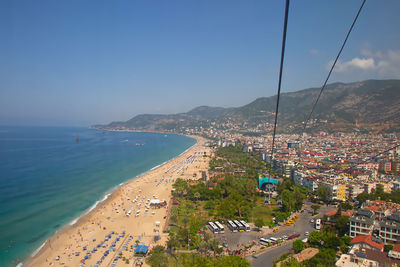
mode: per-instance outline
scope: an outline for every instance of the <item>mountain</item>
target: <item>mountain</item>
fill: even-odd
[[[379,131],[400,131],[400,80],[367,80],[362,82],[346,83],[334,83],[327,85],[315,109],[309,125],[311,130],[323,130],[332,131],[357,129]],[[276,101],[277,95],[259,98],[244,106],[235,108],[228,108],[201,106],[193,109],[189,112],[169,115],[153,114],[147,114],[139,115],[125,122],[113,122],[108,125],[96,127],[103,128],[126,128],[136,130],[152,130],[181,132],[186,128],[206,128],[217,125],[223,125],[228,123],[246,128],[255,127],[261,123],[271,123],[274,119]],[[299,131],[308,115],[319,93],[320,88],[310,88],[294,92],[281,94],[279,110],[278,124],[281,131]]]

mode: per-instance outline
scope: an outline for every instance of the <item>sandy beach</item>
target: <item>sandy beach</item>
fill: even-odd
[[[179,156],[139,177],[133,179],[123,185],[105,201],[101,203],[90,213],[82,217],[73,225],[66,226],[55,235],[48,239],[40,251],[32,258],[26,260],[23,266],[78,266],[83,263],[87,266],[93,266],[97,264],[104,266],[131,266],[135,260],[133,246],[136,245],[136,240],[143,244],[151,247],[158,244],[165,245],[169,234],[163,233],[170,204],[172,184],[177,178],[190,179],[200,179],[202,170],[208,172],[208,157],[203,157],[204,153],[209,157],[211,150],[203,144],[207,141],[200,137],[193,137],[198,140],[195,145]],[[121,251],[123,256],[116,260]],[[127,265],[125,259],[129,259],[130,264]],[[156,241],[156,236],[160,236],[161,239]],[[161,203],[166,203],[165,207]]]

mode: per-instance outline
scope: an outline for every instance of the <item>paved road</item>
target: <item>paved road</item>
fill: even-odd
[[[250,263],[251,261],[251,266],[258,267],[266,267],[273,266],[273,261],[278,258],[285,253],[287,253],[292,247],[292,242],[288,242],[282,246],[270,249],[266,252],[260,255],[256,258],[249,257]]]
[[[310,222],[311,219],[321,218],[325,212],[332,210],[335,207],[330,207],[322,206],[319,211],[319,215],[313,216],[307,212],[300,213],[299,219],[293,225],[289,226],[284,226],[280,227],[279,231],[269,236],[278,237],[285,235],[289,236],[294,233],[300,233],[300,239],[306,238],[305,231],[311,233],[314,229],[313,225]],[[258,267],[268,267],[273,266],[273,261],[277,259],[282,255],[290,251],[292,247],[292,242],[289,242],[281,246],[271,249],[269,249],[263,253],[258,255],[257,258],[247,257],[247,259],[251,262],[251,266]],[[304,202],[308,209],[310,209],[311,203],[309,202]]]

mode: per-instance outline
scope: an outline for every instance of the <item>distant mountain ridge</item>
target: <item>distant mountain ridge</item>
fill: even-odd
[[[312,117],[316,121],[324,121],[325,125],[314,125],[317,130],[341,130],[353,127],[380,129],[394,128],[394,131],[399,131],[400,121],[400,80],[367,80],[362,82],[346,83],[334,83],[327,85],[317,105]],[[229,122],[243,124],[250,127],[263,123],[273,121],[277,95],[269,97],[261,97],[244,106],[235,108],[228,108],[201,106],[184,113],[166,115],[158,114],[146,114],[138,115],[125,122],[113,122],[108,125],[97,126],[103,128],[128,128],[134,130],[180,131],[181,128],[200,127],[206,128],[219,123]],[[281,128],[291,124],[299,127],[308,115],[321,88],[310,88],[295,92],[281,93],[278,122]]]

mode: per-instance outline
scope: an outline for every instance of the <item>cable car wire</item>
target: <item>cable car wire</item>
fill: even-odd
[[[284,58],[286,39],[287,28],[288,18],[289,7],[290,1],[286,0],[285,14],[284,23],[283,36],[281,54],[280,69],[279,76],[278,89],[276,105],[275,118],[274,125],[272,142],[271,151],[271,161],[273,157],[275,140],[277,122],[279,107],[280,96],[281,86],[282,75]]]

